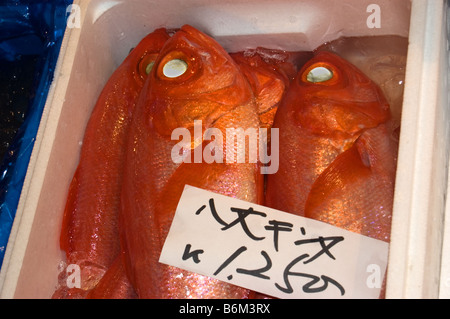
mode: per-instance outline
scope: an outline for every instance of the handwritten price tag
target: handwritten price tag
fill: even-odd
[[[388,243],[357,234],[325,223],[297,216],[186,185],[180,200],[160,257],[160,262],[211,277],[278,298],[378,298],[380,293],[386,268],[388,255]]]

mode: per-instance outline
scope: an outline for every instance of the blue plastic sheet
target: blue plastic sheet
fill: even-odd
[[[18,129],[3,158],[0,158],[0,268],[3,262],[4,255],[17,208],[30,157],[34,144],[42,113],[52,80],[66,24],[68,14],[66,9],[73,1],[65,0],[43,1],[34,0],[24,1],[0,1],[0,57],[1,65],[0,74],[11,74],[11,68],[16,68],[21,65],[32,73],[28,75],[33,80],[26,92],[28,100],[26,110],[20,110],[23,120]]]

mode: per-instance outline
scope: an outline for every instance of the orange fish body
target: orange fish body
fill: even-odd
[[[165,29],[158,29],[144,38],[130,53],[109,79],[99,97],[87,125],[81,151],[79,163],[70,186],[64,214],[60,242],[61,249],[65,251],[67,259],[67,264],[75,264],[80,267],[81,288],[66,289],[65,285],[55,293],[54,298],[75,297],[84,297],[96,284],[113,262],[120,250],[120,244],[118,232],[118,212],[119,208],[125,145],[132,112],[147,75],[146,67],[154,61],[163,44],[169,37]]]
[[[253,202],[261,202],[262,186],[258,165],[253,163],[200,162],[194,163],[193,152],[204,150],[205,144],[200,141],[188,141],[183,155],[190,157],[192,163],[173,161],[173,150],[178,141],[179,135],[172,139],[172,132],[178,128],[184,128],[194,134],[194,120],[202,121],[200,129],[203,133],[209,128],[216,128],[225,134],[226,127],[250,128],[259,126],[258,112],[250,86],[232,59],[217,42],[190,26],[185,25],[173,35],[163,48],[136,108],[130,133],[125,167],[120,220],[121,239],[127,259],[126,264],[127,273],[140,298],[249,298],[251,291],[160,263],[159,256],[174,215],[177,204],[185,184],[191,185]],[[170,77],[164,69],[174,61],[185,67],[185,73]]]
[[[397,143],[393,136],[393,130],[390,124],[390,113],[389,106],[378,87],[354,66],[332,53],[320,52],[300,70],[297,77],[292,83],[276,116],[274,126],[279,129],[279,169],[276,174],[268,175],[266,202],[268,206],[288,212],[324,221],[363,234],[388,241],[389,237],[394,185]]]

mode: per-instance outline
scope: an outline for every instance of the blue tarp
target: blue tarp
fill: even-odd
[[[28,100],[26,110],[22,110],[23,120],[18,129],[3,158],[0,158],[0,268],[3,261],[5,251],[12,225],[15,215],[34,142],[53,75],[66,25],[68,15],[67,8],[73,2],[68,0],[38,1],[0,0],[0,76],[17,76],[13,73],[31,72],[25,76],[32,77],[31,87],[26,92]],[[28,69],[17,71],[20,65]],[[4,108],[6,104],[2,103],[0,107]],[[14,104],[7,106],[14,108]]]

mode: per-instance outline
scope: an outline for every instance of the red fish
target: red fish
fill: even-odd
[[[389,106],[379,87],[354,66],[332,53],[320,52],[301,69],[278,110],[273,127],[279,128],[279,172],[268,176],[266,205],[288,212],[320,220],[369,236],[383,240],[389,241],[395,175],[397,144],[391,124]]]
[[[172,130],[183,127],[193,133],[195,120],[202,121],[202,130],[217,128],[225,134],[226,127],[246,128],[253,127],[258,128],[260,123],[252,89],[234,61],[215,40],[186,24],[167,41],[143,90],[134,114],[128,144],[123,187],[120,220],[121,238],[126,256],[127,273],[137,293],[140,298],[247,298],[251,296],[251,291],[223,282],[159,263],[159,256],[174,215],[177,203],[186,184],[206,189],[253,202],[261,202],[263,186],[257,163],[205,163],[177,163],[172,160],[172,150],[178,141],[171,138]],[[185,155],[189,156],[199,147],[205,146],[199,141],[189,141]]]
[[[63,281],[62,287],[54,294],[54,298],[77,297],[84,297],[98,282],[105,272],[109,268],[120,251],[120,245],[118,231],[118,212],[119,208],[125,145],[131,117],[135,107],[136,101],[158,52],[169,37],[165,29],[158,29],[144,38],[130,53],[109,79],[101,93],[93,110],[86,129],[80,156],[80,160],[69,189],[68,197],[65,209],[60,240],[61,249],[65,251],[68,264],[75,264],[81,267],[81,288],[67,289]]]

